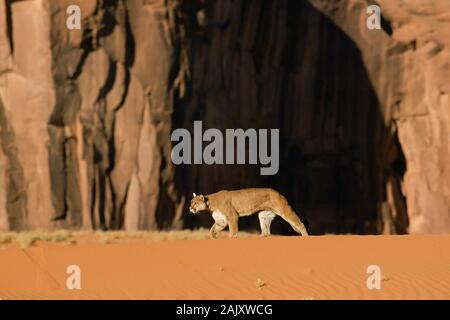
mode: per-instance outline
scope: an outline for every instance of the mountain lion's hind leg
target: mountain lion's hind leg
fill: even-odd
[[[236,215],[232,215],[229,219],[229,225],[228,223],[229,229],[229,236],[232,238],[237,237],[238,229],[238,216]]]
[[[260,211],[258,215],[260,223],[261,231],[261,236],[269,236],[271,235],[270,230],[271,223],[275,217],[277,215],[271,211]]]
[[[227,204],[220,208],[220,211],[222,215],[226,220],[228,224],[229,230],[229,236],[232,238],[237,237],[238,231],[238,220],[239,216],[237,211],[230,205],[232,204]]]

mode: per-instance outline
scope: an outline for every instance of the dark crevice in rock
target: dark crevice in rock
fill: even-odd
[[[392,36],[393,32],[393,30],[390,21],[388,20],[381,14],[381,28],[390,36]]]
[[[393,207],[397,213],[394,220],[396,234],[407,234],[409,227],[409,219],[407,211],[406,197],[404,196],[402,188],[403,179],[406,172],[407,166],[406,159],[403,152],[403,149],[398,139],[398,133],[395,139],[395,144],[398,150],[398,154],[394,161],[392,165],[393,176],[395,177],[394,196],[393,195],[394,200]]]
[[[393,32],[393,31],[390,20],[387,19],[383,14],[383,10],[379,3],[376,1],[369,1],[369,5],[374,4],[380,7],[381,9],[381,28],[390,36],[392,36]]]
[[[95,177],[94,175],[91,179],[90,188],[90,196],[91,194],[90,200],[91,198],[90,205],[90,212],[89,210],[90,216],[90,224],[93,230],[94,230],[98,229],[98,225],[96,213],[97,212],[96,207],[98,190],[97,192],[97,185],[95,182]]]
[[[379,229],[380,233],[389,234],[408,234],[409,221],[406,204],[406,199],[403,194],[402,187],[404,175],[407,169],[405,156],[398,137],[397,127],[394,123],[384,138],[383,169],[382,190],[383,200],[380,204],[380,224]]]
[[[414,51],[416,48],[416,41],[414,40],[412,41],[407,43],[405,42],[397,42],[387,50],[386,54],[388,55],[386,56],[399,55],[411,50]]]
[[[6,21],[7,35],[8,37],[11,54],[12,56],[14,53],[14,49],[13,30],[13,23],[12,18],[13,20],[12,10],[11,8],[13,0],[3,0],[1,1],[5,1],[6,17]]]
[[[70,221],[68,222],[71,228],[77,228],[81,227],[82,223],[82,216],[81,199],[80,188],[78,180],[79,175],[78,168],[78,163],[77,156],[76,152],[77,144],[76,140],[72,137],[66,137],[64,143],[64,159],[66,179],[66,183],[65,188],[66,192],[65,197],[65,202],[66,210],[70,215]]]
[[[125,21],[126,41],[126,50],[125,65],[129,68],[133,66],[134,65],[135,55],[135,40],[131,29],[130,20],[128,12],[128,10],[126,10],[125,15]]]
[[[97,179],[98,201],[98,207],[97,211],[99,224],[99,228],[102,230],[107,230],[106,219],[105,215],[106,197],[106,188],[105,184],[106,180],[105,172],[101,169],[97,167],[98,176],[97,174]]]
[[[170,229],[173,223],[173,219],[175,215],[175,204],[177,199],[174,196],[170,191],[169,183],[173,182],[169,181],[163,177],[159,181],[160,194],[155,216],[156,223],[157,229]],[[171,173],[167,172],[168,168],[166,157],[162,157],[161,160],[160,172],[162,172],[162,176],[167,171],[166,175]]]
[[[117,66],[116,65],[113,61],[109,61],[109,65],[107,78],[104,85],[100,89],[96,102],[97,104],[101,104],[100,102],[105,99],[107,95],[113,87],[116,79]],[[100,118],[103,120],[105,116],[104,112],[106,111],[103,108],[101,111]],[[104,103],[103,106],[104,108]]]
[[[77,65],[73,74],[69,79],[73,80],[77,79],[80,75],[83,69],[84,64],[92,49],[90,41],[83,41],[83,42],[80,46],[80,47],[82,50],[82,54],[79,62]]]
[[[117,208],[117,198],[114,190],[114,186],[110,177],[110,173],[108,170],[105,175],[106,177],[106,182],[109,193],[110,198],[108,202],[111,207],[110,211],[109,222],[107,226],[108,229],[115,230],[121,229],[123,226],[123,218],[122,220],[123,215],[120,209],[120,205],[119,203],[119,208]]]
[[[48,133],[50,142],[48,148],[50,175],[50,180],[52,196],[52,202],[54,210],[54,215],[53,220],[56,221],[65,219],[67,214],[66,191],[66,157],[64,141],[64,130],[61,126],[49,125],[48,128]]]
[[[81,103],[81,99],[76,85],[72,80],[67,80],[62,83],[57,83],[55,88],[56,94],[56,102],[53,113],[50,117],[49,121],[49,125],[52,125],[62,127],[72,124],[78,112]]]

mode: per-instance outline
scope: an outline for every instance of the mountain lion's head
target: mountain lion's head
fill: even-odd
[[[191,200],[190,207],[189,209],[191,213],[195,214],[202,211],[208,210],[207,200],[205,196],[203,195],[196,195],[194,192],[193,194],[193,199]]]

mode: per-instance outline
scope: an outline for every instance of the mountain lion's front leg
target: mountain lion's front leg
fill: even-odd
[[[228,220],[224,214],[219,210],[214,210],[212,214],[213,220],[214,218],[215,223],[210,230],[210,234],[211,238],[216,238],[217,233],[223,230],[228,224]]]
[[[218,233],[223,230],[226,226],[226,224],[223,225],[216,222],[215,222],[211,229],[210,230],[210,236],[213,240],[214,239],[217,237],[217,233]]]

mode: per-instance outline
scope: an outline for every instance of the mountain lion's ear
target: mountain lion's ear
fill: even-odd
[[[204,201],[205,197],[202,195],[200,195],[201,200]]]
[[[192,197],[196,197],[197,196],[196,193],[191,194],[194,196]]]

